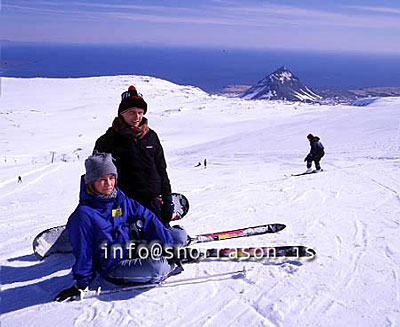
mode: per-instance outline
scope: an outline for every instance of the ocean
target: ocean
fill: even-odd
[[[366,87],[391,86],[400,86],[400,55],[341,53],[270,50],[250,50],[152,46],[124,45],[62,44],[50,44],[2,42],[1,77],[38,77],[61,78],[119,75],[146,75],[165,79],[178,84],[193,85],[207,91],[217,91],[229,85],[253,85],[281,66],[285,66],[306,85],[313,88],[351,89]]]

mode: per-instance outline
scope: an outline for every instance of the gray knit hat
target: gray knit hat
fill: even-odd
[[[86,171],[85,180],[86,184],[91,184],[97,181],[101,177],[107,175],[114,175],[116,179],[118,178],[117,169],[113,163],[113,159],[110,153],[102,153],[94,150],[92,155],[88,157],[85,161],[85,165]]]

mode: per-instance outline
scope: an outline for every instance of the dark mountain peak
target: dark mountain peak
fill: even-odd
[[[282,66],[266,77],[271,81],[276,81],[281,83],[282,84],[289,81],[293,80],[298,80],[298,78],[294,76],[290,70],[283,66]]]
[[[276,74],[274,75],[279,75],[287,73],[289,73],[291,76],[292,74],[289,69],[284,66],[282,66],[277,69],[277,70],[270,74],[271,75]]]
[[[313,102],[319,100],[320,96],[315,93],[301,82],[289,69],[284,66],[283,65],[262,80],[242,94],[241,97],[247,99],[258,99],[279,100],[296,101]]]

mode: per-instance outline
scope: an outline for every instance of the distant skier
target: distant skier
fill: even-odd
[[[320,161],[322,157],[323,157],[325,153],[324,151],[324,147],[320,141],[320,138],[311,134],[310,133],[307,137],[310,143],[311,148],[310,152],[306,157],[304,160],[307,164],[307,173],[312,172],[312,160],[313,162],[314,160],[315,164],[316,171],[321,171]]]
[[[20,176],[18,176],[18,183],[22,183],[22,177]]]
[[[201,162],[199,162],[193,167],[200,167],[201,166]]]
[[[204,159],[204,168],[208,167],[207,166],[207,159]]]
[[[106,279],[116,284],[135,283],[159,283],[171,275],[181,272],[182,268],[177,261],[168,261],[166,257],[160,256],[153,258],[150,254],[146,257],[135,256],[135,252],[130,253],[127,247],[131,242],[135,242],[133,248],[142,243],[158,242],[160,246],[179,247],[187,244],[187,232],[178,225],[167,229],[153,213],[134,200],[127,197],[116,185],[118,175],[117,170],[112,161],[111,153],[99,153],[95,151],[85,162],[86,173],[81,179],[80,201],[78,206],[68,219],[67,228],[75,257],[75,261],[72,271],[76,284],[58,294],[55,299],[57,301],[74,300],[78,298],[82,290],[86,289],[98,271]],[[114,251],[117,247],[121,251]]]

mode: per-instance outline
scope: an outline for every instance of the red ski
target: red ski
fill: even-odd
[[[269,233],[275,233],[280,231],[284,229],[287,225],[274,223],[275,224],[267,224],[234,230],[197,235],[193,237],[190,237],[190,244],[202,243],[230,239],[234,238],[251,236],[264,234]]]

